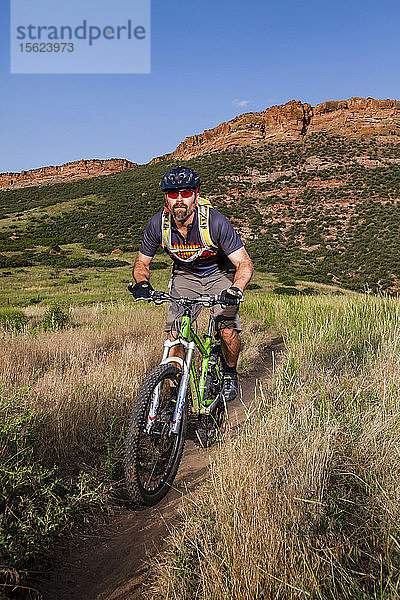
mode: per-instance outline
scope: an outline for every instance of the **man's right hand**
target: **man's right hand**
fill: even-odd
[[[141,300],[150,299],[151,295],[154,290],[150,283],[147,281],[142,281],[135,284],[136,285],[128,284],[128,288],[130,292],[136,300]]]

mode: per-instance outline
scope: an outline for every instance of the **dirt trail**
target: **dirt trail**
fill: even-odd
[[[82,537],[64,558],[58,560],[53,572],[47,577],[36,581],[35,587],[40,590],[44,600],[137,600],[142,598],[141,589],[142,582],[146,578],[147,558],[160,552],[165,546],[165,539],[170,529],[179,524],[178,510],[183,497],[188,493],[193,491],[205,481],[211,459],[218,451],[218,446],[206,450],[200,448],[188,439],[185,447],[183,459],[174,483],[174,487],[157,506],[138,511],[134,511],[123,508],[118,509],[96,533]],[[273,358],[273,354],[279,353],[283,347],[280,339],[274,339],[270,345],[263,366],[241,382],[241,390],[240,397],[229,405],[229,431],[233,434],[246,417],[246,409],[254,400],[254,391],[258,381],[265,382],[270,378]]]

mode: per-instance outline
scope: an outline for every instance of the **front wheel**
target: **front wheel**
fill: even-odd
[[[127,489],[134,503],[138,505],[155,505],[166,495],[171,486],[177,472],[183,452],[186,434],[187,418],[187,407],[185,402],[180,428],[178,434],[171,433],[170,428],[175,408],[181,376],[181,371],[175,366],[171,364],[162,364],[157,367],[147,376],[139,390],[132,412],[126,442],[124,467]],[[157,414],[149,432],[147,429],[147,421],[153,394],[158,385],[160,388],[160,399]]]

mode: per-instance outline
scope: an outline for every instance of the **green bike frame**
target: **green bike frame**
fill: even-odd
[[[182,321],[178,337],[188,342],[193,341],[196,347],[202,356],[200,378],[198,378],[196,368],[195,362],[191,360],[190,369],[191,377],[190,382],[192,393],[193,403],[193,407],[196,412],[205,413],[207,405],[204,400],[205,387],[208,370],[213,333],[213,319],[210,315],[207,332],[203,343],[191,326],[190,316],[184,314]],[[222,382],[222,377],[217,365],[217,375]]]
[[[192,392],[193,410],[200,414],[207,414],[213,402],[213,400],[206,404],[204,397],[205,387],[209,364],[213,333],[213,328],[214,320],[210,314],[207,332],[203,343],[191,326],[190,311],[185,309],[182,319],[177,339],[173,341],[167,339],[164,343],[164,349],[161,364],[172,363],[178,363],[182,370],[182,375],[177,398],[175,411],[171,428],[171,433],[178,433],[189,382]],[[158,407],[159,390],[155,390],[152,401],[148,418],[148,429],[150,430],[152,422],[154,421]],[[198,377],[195,364],[192,359],[196,347],[202,356],[200,378]],[[169,356],[170,351],[173,346],[178,346],[185,349],[184,354],[184,358]],[[216,364],[217,376],[222,383],[222,374]]]

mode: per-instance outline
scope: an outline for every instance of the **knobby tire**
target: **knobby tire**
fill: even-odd
[[[170,435],[169,431],[180,381],[181,371],[173,364],[160,364],[145,379],[138,392],[131,415],[126,441],[124,466],[127,489],[134,505],[138,506],[142,505],[151,506],[157,504],[168,492],[176,475],[182,456],[186,437],[187,417],[187,401],[183,411],[179,433]],[[150,433],[146,432],[147,419],[154,390],[161,383],[160,405]]]

